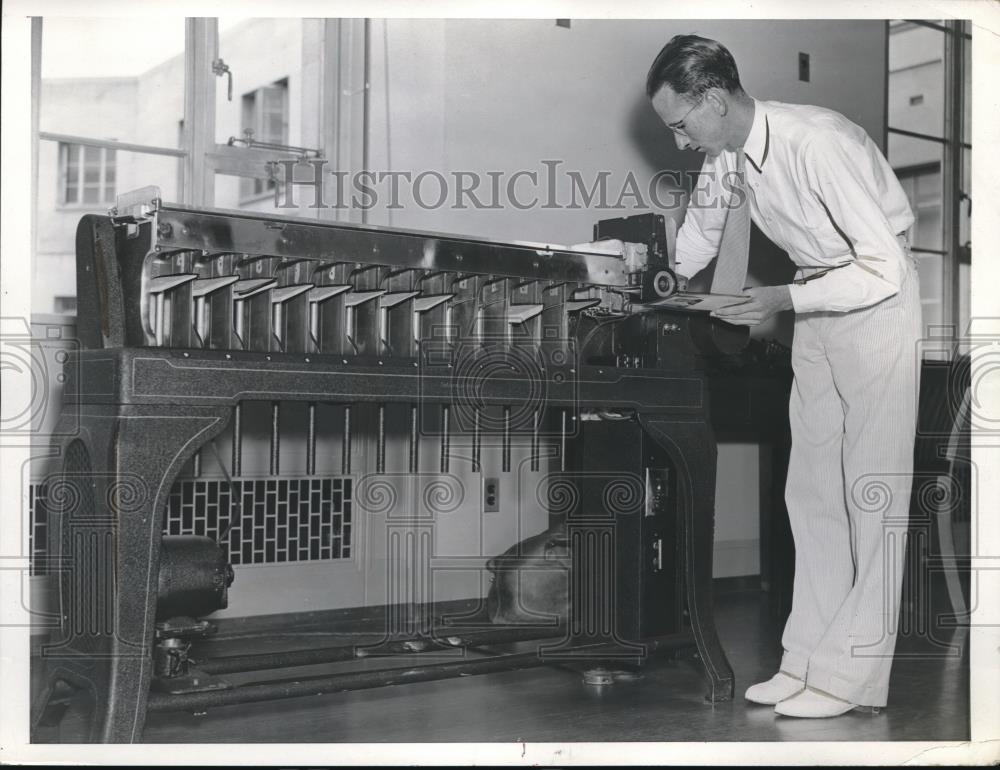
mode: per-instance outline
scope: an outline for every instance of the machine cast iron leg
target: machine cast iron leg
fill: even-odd
[[[707,700],[716,702],[732,700],[734,693],[734,674],[719,641],[714,623],[712,603],[712,565],[713,559],[716,446],[710,424],[696,419],[689,421],[674,417],[644,416],[640,421],[649,434],[668,454],[676,468],[678,479],[678,504],[681,508],[681,523],[684,541],[684,572],[688,611],[699,654],[708,679]]]
[[[167,501],[174,479],[199,448],[223,430],[231,415],[231,409],[166,406],[83,406],[79,413],[80,434],[65,443],[66,467],[53,479],[64,485],[60,493],[64,504],[53,512],[53,545],[61,560],[59,571],[63,624],[58,638],[42,647],[43,687],[36,704],[35,723],[60,681],[88,690],[93,706],[89,732],[82,740],[104,742],[133,742],[141,739],[151,675],[161,537]]]

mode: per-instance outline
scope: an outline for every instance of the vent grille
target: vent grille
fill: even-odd
[[[207,536],[217,541],[226,533],[231,562],[235,565],[268,564],[345,559],[351,556],[352,534],[352,480],[348,477],[322,478],[238,479],[232,482],[210,479],[182,479],[175,483],[169,498],[164,534],[177,535],[190,534]],[[29,486],[31,574],[36,577],[46,574],[49,520],[48,484],[38,483]]]
[[[230,482],[211,479],[183,479],[176,482],[170,495],[164,533],[172,535],[203,535],[219,541],[224,536],[232,565],[243,565],[332,560],[350,558],[352,537],[352,484],[350,478],[312,478],[237,479]]]

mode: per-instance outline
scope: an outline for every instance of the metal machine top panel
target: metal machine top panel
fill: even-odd
[[[535,243],[507,243],[472,237],[338,222],[328,222],[219,209],[200,209],[172,203],[161,203],[156,210],[155,246],[161,251],[196,250],[342,262],[354,262],[411,268],[485,274],[533,280],[568,282],[614,287],[628,287],[628,275],[624,259],[615,255],[577,251]]]

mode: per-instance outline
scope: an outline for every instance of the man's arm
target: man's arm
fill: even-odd
[[[722,165],[720,156],[713,160],[706,158],[688,204],[683,222],[677,234],[675,256],[675,268],[679,275],[690,278],[706,267],[718,254],[726,217],[728,199],[724,197],[724,189],[721,183]]]
[[[781,311],[793,309],[792,301],[788,285],[752,287],[743,291],[750,297],[746,301],[721,308],[711,313],[712,316],[720,318],[735,325],[753,326],[761,323],[773,315]]]
[[[802,149],[802,171],[810,189],[802,191],[815,197],[845,242],[845,260],[853,260],[851,264],[802,285],[790,285],[789,292],[796,312],[817,311],[847,311],[872,305],[897,293],[905,273],[904,251],[879,203],[879,190],[875,175],[876,158],[871,157],[866,147],[836,132],[823,131],[810,138]]]

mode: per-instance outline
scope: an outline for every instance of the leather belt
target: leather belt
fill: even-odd
[[[799,285],[803,285],[808,282],[821,277],[832,271],[852,264],[854,260],[826,268],[806,266],[799,266],[798,271],[810,270],[814,270],[818,271],[808,275],[793,279],[792,283]],[[904,247],[908,250],[909,246],[907,235],[907,231],[901,231],[894,236],[901,241]]]
[[[808,282],[821,277],[832,271],[852,264],[852,262],[848,262],[828,268],[820,268],[800,267],[799,270],[815,269],[818,271],[809,275],[793,279],[793,283],[797,285],[803,285]]]

